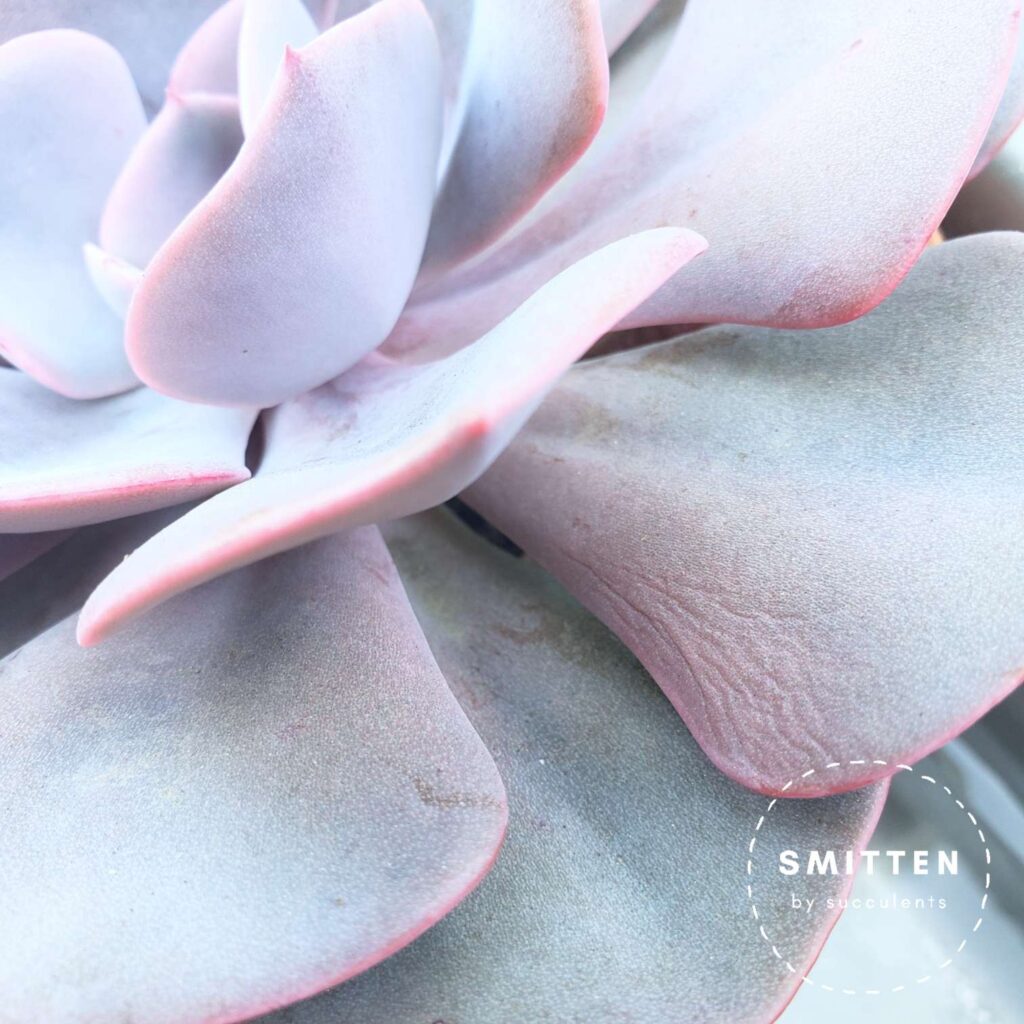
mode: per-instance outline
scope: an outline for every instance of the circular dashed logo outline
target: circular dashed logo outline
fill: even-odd
[[[800,976],[800,984],[816,987],[821,990],[849,995],[879,996],[884,992],[897,993],[908,989],[908,984],[895,985],[889,988],[871,989],[842,988],[817,982],[797,969],[780,951],[767,933],[756,903],[753,887],[753,858],[759,832],[781,796],[770,798],[764,813],[759,817],[747,848],[746,874],[748,879],[746,888],[753,919],[757,925],[759,934],[776,958],[793,974]],[[955,957],[963,951],[970,936],[978,932],[983,922],[991,886],[991,854],[985,834],[974,815],[948,786],[940,783],[933,777],[916,771],[912,766],[899,763],[893,766],[897,770],[909,772],[924,782],[940,787],[967,817],[979,839],[984,852],[986,869],[978,917],[970,933],[962,939],[954,952],[930,972],[916,979],[912,985],[926,984],[937,973],[951,965]],[[845,767],[855,767],[870,764],[889,768],[890,763],[882,759],[831,761],[821,769],[812,768],[789,780],[779,791],[782,795],[799,780],[808,778],[822,771]]]

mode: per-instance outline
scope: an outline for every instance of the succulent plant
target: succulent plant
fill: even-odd
[[[1020,426],[1024,421],[1024,235],[998,230],[927,247],[955,198],[950,233],[1024,226],[1024,192],[1000,150],[1024,114],[1017,0],[744,3],[731,0],[236,0],[48,1],[0,8],[0,418],[0,808],[0,1021],[163,1023],[245,1021],[339,984],[327,997],[275,1020],[410,1024],[763,1022],[782,1014],[838,916],[792,923],[772,958],[751,923],[741,863],[765,798],[787,798],[786,841],[865,843],[881,811],[889,775],[943,745],[1018,685],[1024,653]],[[822,897],[847,892],[851,879],[822,878]]]

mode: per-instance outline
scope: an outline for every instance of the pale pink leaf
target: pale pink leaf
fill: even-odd
[[[573,370],[489,472],[463,497],[557,576],[624,640],[658,681],[708,755],[728,776],[773,794],[820,760],[861,762],[854,776],[797,778],[787,795],[811,795],[871,781],[925,755],[962,730],[1019,683],[1024,662],[1023,457],[1019,441],[1024,421],[1024,235],[981,235],[931,248],[900,288],[873,312],[841,328],[788,332],[721,326],[582,364]]]
[[[591,256],[549,284],[486,337],[445,361],[411,367],[375,357],[324,387],[272,411],[267,418],[266,452],[254,479],[207,502],[144,545],[99,587],[83,611],[79,631],[83,644],[93,644],[126,620],[180,591],[233,568],[334,531],[414,512],[446,500],[473,480],[494,459],[563,371],[620,317],[705,246],[704,240],[690,232],[661,229],[618,242]]]

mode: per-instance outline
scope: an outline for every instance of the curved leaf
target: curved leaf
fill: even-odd
[[[121,320],[125,318],[136,288],[141,278],[142,272],[139,268],[124,260],[105,251],[92,243],[86,243],[83,247],[83,256],[87,270],[93,285],[110,310]]]
[[[242,126],[246,135],[251,134],[270,95],[288,48],[296,49],[308,45],[319,33],[310,13],[301,0],[245,0],[239,40],[238,67],[239,82],[238,91]]]
[[[110,46],[96,38],[71,30],[53,30],[20,37],[0,46],[0,133],[4,141],[4,156],[0,164],[0,354],[53,389],[75,398],[89,398],[124,390],[136,383],[123,350],[121,325],[93,287],[82,256],[82,245],[95,237],[103,201],[132,146],[145,127],[145,116],[126,64]]]
[[[723,326],[583,364],[569,374],[493,468],[463,497],[544,565],[625,641],[657,680],[713,761],[730,776],[758,790],[776,794],[787,780],[820,763],[867,759],[844,786],[868,782],[926,754],[968,725],[1019,683],[1024,662],[1024,575],[1021,429],[1024,423],[1024,235],[983,235],[929,249],[903,285],[876,311],[842,328],[792,333]],[[821,773],[797,782],[790,793],[818,794],[837,784]]]
[[[35,532],[88,524],[157,509],[207,495],[249,477],[244,458],[248,435],[255,418],[255,410],[225,410],[184,404],[143,389],[89,403],[77,402],[51,393],[17,370],[0,369],[0,532]]]
[[[600,9],[607,51],[611,55],[621,46],[649,12],[656,6],[659,0],[601,0]]]
[[[157,109],[162,102],[169,69],[179,47],[186,43],[188,36],[217,5],[218,0],[133,0],[129,3],[118,3],[111,0],[7,0],[0,8],[0,41],[40,30],[65,28],[82,30],[106,40],[125,58],[149,111]]]
[[[158,390],[177,397],[212,403],[274,405],[322,383],[353,365],[384,339],[405,303],[422,253],[433,196],[441,123],[440,71],[435,34],[419,0],[384,0],[362,14],[338,25],[301,50],[291,51],[265,112],[231,168],[156,254],[135,294],[126,327],[129,358],[140,376]]]
[[[7,880],[0,893],[0,981],[9,1018],[77,1024],[130,1019],[137,1024],[236,1022],[344,979],[397,950],[444,914],[487,872],[501,839],[506,815],[503,788],[492,761],[445,684],[420,632],[379,534],[369,530],[331,539],[233,575],[165,608],[148,623],[97,653],[76,648],[72,621],[63,622],[0,664],[0,736],[4,751],[0,788],[6,826],[0,833],[0,856]]]
[[[927,12],[912,0],[860,0],[836,5],[804,0],[788,5],[785,19],[772,4],[689,0],[667,57],[614,144],[549,209],[475,265],[453,276],[444,294],[407,309],[387,345],[393,355],[412,350],[422,359],[455,349],[494,324],[536,287],[586,252],[627,233],[664,223],[690,227],[708,237],[712,250],[698,268],[669,282],[623,322],[623,327],[662,323],[742,322],[784,327],[824,327],[860,316],[887,295],[913,265],[970,169],[1006,81],[1018,30],[1017,0],[953,0]]]
[[[78,634],[85,645],[95,643],[120,623],[184,589],[243,564],[334,531],[418,511],[448,499],[485,470],[558,378],[606,329],[704,247],[704,240],[690,232],[662,229],[622,241],[592,255],[548,285],[491,333],[449,359],[413,368],[374,357],[328,385],[271,412],[267,419],[266,451],[255,479],[206,503],[141,548],[100,586],[83,611]]]
[[[558,4],[474,3],[471,28],[462,75],[464,84],[456,114],[455,137],[436,204],[424,261],[431,272],[453,265],[481,250],[521,217],[580,157],[598,130],[607,104],[608,68],[597,0],[575,0]]]
[[[168,92],[166,103],[147,130],[122,169],[107,200],[100,225],[100,244],[105,250],[143,269],[192,208],[214,187],[235,158],[243,141],[236,98],[218,94]]]
[[[747,903],[744,863],[750,836],[767,801],[737,787],[714,769],[647,676],[614,638],[534,565],[503,555],[435,513],[390,527],[387,537],[428,638],[467,712],[493,753],[508,787],[511,823],[500,860],[476,893],[412,946],[360,978],[314,1000],[263,1020],[263,1024],[420,1024],[437,1021],[489,1024],[573,1022],[655,1024],[685,1020],[709,1024],[764,1024],[778,1015],[799,982],[761,939]],[[823,800],[785,802],[785,828],[761,839],[802,849],[857,848],[868,839],[884,797],[885,787]],[[787,926],[772,935],[794,967],[805,971],[835,921],[788,914]],[[763,892],[766,906],[790,895],[788,880],[776,874]],[[814,879],[817,898],[840,895],[852,879]]]
[[[238,87],[238,72],[237,65],[238,43],[245,0],[228,0],[214,10],[187,41],[178,54],[170,73],[169,89],[183,95],[190,92],[236,94]]]

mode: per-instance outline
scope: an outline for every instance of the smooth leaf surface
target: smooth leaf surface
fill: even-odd
[[[758,790],[775,793],[793,776],[831,761],[866,760],[843,785],[867,782],[925,755],[959,732],[1018,684],[1024,662],[1024,579],[1021,428],[1024,424],[1024,235],[992,234],[932,247],[897,292],[873,313],[842,327],[806,333],[720,326],[575,367],[495,465],[463,498],[550,570],[627,643],[657,680],[713,761],[730,776]],[[820,773],[796,784],[790,792],[816,794],[834,781]]]
[[[597,0],[576,0],[555,4],[532,1],[518,4],[475,2],[462,76],[464,84],[456,114],[455,135],[430,228],[425,260],[431,271],[446,268],[480,251],[529,210],[584,152],[600,125],[607,104],[608,68]]]
[[[744,868],[751,831],[767,802],[726,779],[712,766],[652,682],[618,641],[536,566],[500,553],[437,511],[387,528],[387,538],[418,615],[446,676],[493,754],[508,788],[510,819],[507,840],[493,872],[461,906],[407,949],[365,975],[309,1003],[263,1019],[263,1024],[418,1024],[435,1021],[481,1024],[662,1023],[684,1020],[712,1024],[764,1024],[782,1010],[797,981],[762,940],[747,903]],[[785,825],[769,841],[799,849],[858,847],[868,839],[884,798],[884,786],[827,800],[786,802]],[[831,923],[790,914],[787,928],[771,936],[801,971],[814,959]],[[776,874],[763,895],[766,906],[788,896],[790,881]],[[851,879],[815,878],[817,897],[837,896]]]
[[[126,2],[111,0],[5,0],[0,9],[0,41],[40,30],[65,28],[82,30],[102,38],[113,46],[127,61],[148,109],[152,112],[161,106],[169,69],[177,51],[217,5],[218,0],[130,0]]]
[[[228,0],[214,10],[189,38],[178,54],[170,73],[169,88],[182,95],[191,92],[236,95],[238,87],[238,45],[245,0]]]
[[[142,106],[126,64],[107,43],[79,31],[53,30],[20,37],[0,46],[0,129],[5,151],[0,166],[0,355],[55,390],[75,398],[90,398],[121,391],[136,383],[123,349],[121,324],[94,288],[82,256],[82,246],[95,238],[104,199],[128,153],[146,125]]]
[[[242,126],[246,135],[250,135],[271,93],[288,47],[296,49],[307,45],[317,37],[318,29],[309,11],[301,0],[245,0],[239,40],[238,69],[238,91]]]
[[[433,28],[419,0],[387,0],[338,25],[301,50],[291,51],[257,127],[227,173],[173,234],[149,266],[133,300],[126,326],[128,354],[138,374],[156,389],[179,398],[221,404],[274,405],[334,378],[380,344],[394,323],[409,293],[421,256],[434,193],[442,111],[439,55]]]
[[[129,157],[107,200],[100,225],[100,244],[105,250],[142,269],[190,211],[215,186],[234,159],[243,141],[236,98],[222,94],[169,91],[165,104]]]
[[[637,27],[648,13],[656,6],[659,0],[601,0],[600,9],[606,47],[609,54],[614,53]]]
[[[1013,62],[1005,89],[981,148],[970,173],[970,178],[975,177],[992,161],[1024,118],[1024,33],[1019,33]]]
[[[927,11],[911,0],[858,0],[840,5],[798,0],[780,17],[776,5],[690,0],[660,69],[613,144],[549,209],[475,265],[452,277],[446,292],[407,309],[387,345],[391,353],[416,352],[416,359],[451,350],[478,336],[555,272],[613,238],[654,225],[688,226],[708,237],[711,249],[699,268],[668,283],[624,321],[623,327],[662,323],[744,322],[783,327],[818,327],[844,322],[872,308],[896,286],[921,252],[972,166],[1009,74],[1018,31],[1016,0],[953,0]]]
[[[559,376],[620,317],[704,248],[704,240],[691,232],[663,229],[626,239],[586,258],[540,291],[496,329],[469,348],[436,363],[412,367],[374,357],[330,384],[267,414],[265,455],[254,479],[209,501],[147,544],[103,582],[83,612],[78,634],[85,645],[95,643],[125,620],[188,587],[256,559],[337,530],[412,513],[448,499],[478,476],[506,445]]]
[[[506,812],[503,788],[492,761],[452,696],[423,639],[379,534],[366,530],[331,539],[230,576],[176,603],[102,651],[84,652],[75,645],[73,623],[66,620],[0,664],[0,736],[4,751],[0,788],[6,826],[0,834],[0,856],[7,881],[0,894],[0,974],[6,1019],[81,1024],[128,1019],[140,1024],[238,1021],[341,980],[395,951],[451,909],[488,869],[502,836]]]
[[[248,435],[256,415],[255,410],[218,409],[177,402],[143,388],[86,404],[51,393],[17,370],[0,369],[0,532],[32,533],[77,526],[149,511],[207,495],[249,477],[244,460]]]
[[[110,310],[121,320],[125,318],[136,288],[141,278],[142,271],[131,263],[107,252],[92,243],[85,243],[82,252],[86,267],[93,285]]]

